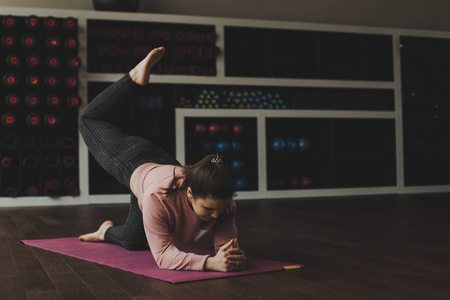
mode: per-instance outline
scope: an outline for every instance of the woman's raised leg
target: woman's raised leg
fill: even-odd
[[[179,165],[179,162],[171,155],[167,151],[156,146],[151,142],[143,138],[134,136],[128,136],[114,124],[109,118],[114,109],[119,108],[121,104],[131,100],[134,89],[140,86],[148,84],[151,69],[161,58],[164,53],[164,48],[161,47],[153,50],[131,71],[119,80],[103,91],[92,101],[89,103],[81,114],[79,120],[79,129],[87,146],[94,157],[105,170],[125,186],[129,188],[131,176],[134,170],[142,164],[150,162]]]

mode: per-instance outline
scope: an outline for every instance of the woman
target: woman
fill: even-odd
[[[165,49],[161,47],[152,50],[140,63],[122,78],[102,92],[84,109],[79,120],[79,127],[86,144],[93,155],[104,169],[132,191],[128,218],[124,226],[114,226],[110,220],[104,222],[97,231],[80,236],[81,241],[102,241],[115,243],[129,250],[141,250],[148,244],[159,267],[165,269],[204,271],[205,270],[226,272],[244,270],[246,266],[246,258],[244,252],[239,248],[236,237],[235,217],[236,207],[233,198],[235,190],[233,178],[230,170],[224,166],[220,156],[208,156],[193,166],[181,166],[172,156],[162,149],[155,146],[149,141],[142,138],[126,135],[107,119],[112,110],[118,107],[125,101],[129,100],[130,92],[134,89],[148,84],[151,69],[164,55]],[[181,251],[173,243],[187,243],[196,241],[209,230],[213,231],[216,256],[198,255]]]

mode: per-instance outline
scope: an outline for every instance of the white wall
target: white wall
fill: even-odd
[[[294,21],[304,22],[369,26],[418,29],[441,30],[450,31],[450,4],[448,0],[225,0],[141,0],[140,12],[146,12],[168,14],[239,18]],[[0,0],[0,5],[7,6],[50,8],[72,9],[93,10],[92,0]]]

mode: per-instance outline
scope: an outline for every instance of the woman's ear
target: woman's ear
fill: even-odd
[[[192,191],[190,187],[188,187],[186,191],[186,195],[189,203],[191,203],[193,199]]]

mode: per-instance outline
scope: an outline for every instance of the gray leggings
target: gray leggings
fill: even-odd
[[[131,101],[133,90],[141,87],[133,82],[131,77],[127,74],[98,95],[86,107],[81,114],[79,120],[79,130],[85,142],[91,153],[101,166],[111,175],[128,188],[133,171],[142,164],[149,162],[153,162],[161,164],[180,165],[178,161],[166,151],[156,146],[151,142],[143,138],[134,136],[128,136],[116,126],[112,122],[109,118],[113,110],[118,108],[124,103]],[[131,193],[129,212],[126,223],[121,226],[115,226],[108,229],[105,235],[105,241],[118,244],[129,250],[139,250],[145,247],[147,243],[143,225],[142,213],[139,208],[136,196]]]

